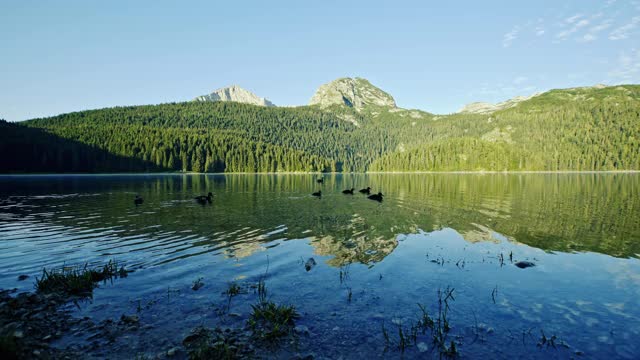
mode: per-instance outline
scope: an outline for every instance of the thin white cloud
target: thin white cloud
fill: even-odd
[[[577,40],[580,42],[589,42],[594,41],[598,39],[598,33],[599,33],[605,30],[610,27],[611,27],[612,23],[612,19],[606,19],[599,24],[589,28],[586,34],[582,36],[583,37]]]
[[[640,81],[640,49],[632,49],[630,53],[627,52],[623,52],[619,55],[616,68],[609,72],[609,76],[615,79],[616,83],[624,82],[628,83]]]
[[[556,38],[559,40],[565,40],[571,35],[575,33],[581,29],[581,28],[585,27],[590,24],[590,21],[586,19],[581,19],[583,20],[576,20],[569,23],[574,24],[571,27],[556,34]]]
[[[640,0],[625,2],[611,0],[602,2],[599,6],[589,9],[583,7],[579,12],[574,10],[573,14],[565,14],[554,21],[543,18],[533,19],[515,26],[503,36],[502,45],[506,48],[510,47],[517,39],[528,40],[528,41],[548,35],[553,43],[559,43],[570,40],[585,44],[601,39],[620,40],[633,38],[640,29],[640,15],[633,10],[640,10]],[[623,20],[629,12],[635,13],[631,19]],[[617,29],[614,24],[618,24]]]
[[[504,35],[502,43],[505,48],[509,47],[518,36],[520,29],[517,25],[509,32]]]
[[[612,24],[612,20],[610,19],[606,19],[608,20],[605,20],[600,24],[593,27],[589,29],[589,32],[594,33],[596,33],[605,30],[611,26]]]
[[[574,23],[579,19],[583,17],[583,14],[578,14],[574,15],[565,19],[565,23],[569,24],[573,24]]]
[[[613,30],[609,35],[609,40],[621,40],[629,38],[630,34],[640,25],[640,16],[634,16],[630,22]]]
[[[514,84],[519,85],[526,82],[528,79],[527,77],[523,76],[517,76],[513,81]]]

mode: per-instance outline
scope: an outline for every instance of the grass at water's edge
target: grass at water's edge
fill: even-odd
[[[94,289],[98,283],[107,281],[119,277],[126,277],[128,272],[123,266],[119,267],[116,261],[111,260],[101,268],[89,268],[87,263],[83,266],[63,267],[51,270],[43,269],[42,276],[36,279],[36,291],[45,294],[56,293],[61,295],[84,296],[91,296]]]

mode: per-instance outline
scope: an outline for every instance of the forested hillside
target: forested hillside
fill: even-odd
[[[0,137],[3,154],[19,154],[11,159],[4,155],[0,165],[0,172],[47,172],[172,171],[217,172],[374,171],[533,170],[640,170],[640,86],[630,85],[604,88],[581,88],[549,91],[510,108],[487,114],[457,114],[438,116],[421,111],[382,106],[367,106],[357,109],[345,105],[307,106],[292,108],[265,107],[231,102],[191,102],[112,108],[77,112],[14,124],[2,123]]]
[[[495,170],[607,170],[640,169],[640,86],[619,86],[604,88],[582,88],[550,91],[523,102],[512,108],[485,115],[475,115],[475,118],[460,114],[440,118],[433,126],[433,141],[424,142],[404,151],[399,151],[383,156],[371,165],[370,170],[383,171]]]

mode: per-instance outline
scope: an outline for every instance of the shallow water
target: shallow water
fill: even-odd
[[[640,176],[636,174],[458,174],[326,175],[322,185],[311,175],[148,175],[0,177],[0,288],[33,289],[33,279],[45,268],[84,263],[100,264],[114,258],[135,271],[128,278],[101,285],[91,302],[80,304],[75,314],[100,320],[138,312],[146,330],[121,336],[109,349],[109,354],[124,357],[137,353],[153,354],[179,344],[192,328],[201,324],[239,326],[246,320],[257,297],[250,286],[265,274],[270,297],[276,302],[293,304],[302,315],[297,324],[309,327],[310,335],[302,334],[296,347],[274,352],[273,356],[286,357],[296,352],[330,358],[401,357],[393,343],[386,351],[382,327],[388,328],[392,342],[398,339],[398,326],[407,328],[418,319],[420,302],[435,317],[438,289],[454,288],[455,301],[451,303],[449,339],[456,341],[461,357],[523,358],[640,358]],[[404,357],[439,357],[428,335],[420,335],[416,345],[405,349]],[[368,186],[385,194],[382,204],[360,195],[342,195],[343,188]],[[249,290],[232,299],[228,314],[221,314],[228,301],[223,292],[232,280]],[[202,206],[192,200],[194,196],[214,192],[214,204]],[[543,334],[556,337],[555,346],[537,346]],[[523,260],[534,262],[537,266],[521,270],[512,263]],[[205,286],[197,291],[190,290],[193,281],[202,278]],[[303,263],[312,256],[318,264],[307,272]],[[146,199],[139,208],[133,205],[135,193]],[[32,277],[24,282],[16,280],[21,273]],[[322,188],[321,200],[309,195]],[[63,339],[63,345],[84,339]]]

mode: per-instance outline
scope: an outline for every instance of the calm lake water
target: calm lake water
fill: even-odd
[[[30,291],[42,268],[85,263],[102,264],[113,258],[135,271],[129,277],[99,286],[90,302],[80,303],[74,314],[99,320],[137,313],[147,329],[122,336],[95,354],[126,358],[136,354],[155,354],[179,343],[197,325],[239,326],[246,321],[257,296],[252,289],[233,298],[226,314],[221,311],[229,302],[223,293],[233,281],[248,289],[265,275],[269,296],[277,303],[294,304],[302,316],[296,323],[309,329],[295,346],[263,356],[287,357],[294,353],[313,354],[317,358],[397,358],[402,354],[392,345],[386,352],[382,326],[388,329],[392,342],[398,340],[398,327],[409,327],[421,313],[418,303],[437,316],[437,289],[454,288],[455,301],[451,301],[449,338],[456,341],[461,358],[640,358],[640,175],[636,174],[407,174],[371,175],[327,175],[319,185],[314,175],[149,175],[0,177],[0,287]],[[427,334],[418,336],[418,345],[405,349],[405,358],[439,356]],[[386,195],[382,203],[371,201],[356,190],[367,186]],[[214,192],[213,205],[200,206],[192,197]],[[537,266],[520,270],[515,261],[533,261]],[[85,341],[82,337],[68,336],[59,345]],[[538,345],[543,333],[557,346]],[[133,203],[135,193],[144,197],[144,204],[136,208]],[[201,277],[204,287],[197,291],[191,290],[192,283]],[[312,257],[318,264],[307,272],[304,263]],[[356,187],[355,196],[341,194],[342,189]],[[24,282],[16,280],[21,273],[32,277]],[[309,195],[321,189],[322,199]]]

